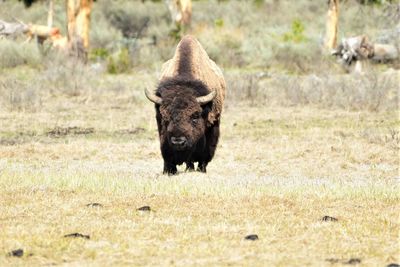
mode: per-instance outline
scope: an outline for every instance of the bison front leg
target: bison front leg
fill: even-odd
[[[176,165],[177,165],[174,159],[174,154],[173,152],[168,145],[167,141],[165,139],[161,139],[161,151],[164,161],[164,165],[163,174],[173,175],[177,173],[177,169]]]
[[[177,171],[176,164],[175,164],[168,162],[164,161],[164,167],[163,174],[173,175],[177,173]]]
[[[197,171],[201,172],[206,173],[206,168],[208,164],[208,162],[199,162],[198,166]]]
[[[218,120],[207,130],[206,135],[206,141],[205,150],[200,159],[199,162],[198,166],[197,171],[201,172],[206,173],[206,168],[208,164],[212,159],[215,153],[215,152],[218,142],[220,132],[219,129],[219,120]]]
[[[186,162],[186,171],[190,171],[188,172],[194,171],[194,163],[190,161],[188,162]]]

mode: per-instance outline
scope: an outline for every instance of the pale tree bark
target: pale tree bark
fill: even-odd
[[[80,36],[83,40],[83,44],[86,50],[87,48],[88,50],[89,46],[90,20],[91,11],[93,3],[93,0],[81,0],[80,2],[80,6],[79,11],[76,18],[76,31],[78,36]]]
[[[48,0],[48,11],[47,26],[47,30],[51,32],[50,33],[48,37],[51,42],[53,46],[54,47],[60,50],[65,51],[68,47],[68,42],[67,37],[62,36],[59,29],[55,27],[53,27],[54,9],[54,1],[52,0]],[[43,30],[45,30],[44,27]]]
[[[328,5],[329,7],[327,15],[326,28],[326,34],[325,38],[324,43],[325,48],[331,50],[335,48],[337,43],[338,20],[339,18],[339,0],[328,0]]]
[[[192,5],[191,0],[165,0],[166,3],[170,12],[173,22],[177,25],[182,26],[180,27],[185,27],[189,26],[191,22],[192,10]]]
[[[52,27],[53,23],[54,8],[54,4],[53,0],[49,0],[48,16],[47,21],[47,25],[50,29]]]
[[[76,25],[75,27],[76,21],[76,5],[75,0],[66,0],[67,21],[67,34],[68,42],[71,43],[75,38],[76,32]]]
[[[93,0],[66,0],[67,16],[67,23],[68,41],[70,49],[74,53],[79,57],[86,59],[87,53],[90,43],[89,44],[90,21],[90,16],[93,3]]]

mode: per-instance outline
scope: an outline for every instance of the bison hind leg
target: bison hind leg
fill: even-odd
[[[186,163],[186,171],[190,171],[189,172],[196,170],[194,168],[194,163],[190,161],[189,161],[187,162]]]
[[[175,164],[170,163],[166,162],[164,162],[164,167],[163,174],[173,175],[177,173],[177,169]]]
[[[199,162],[197,169],[198,172],[201,172],[206,173],[206,168],[208,164],[208,162]]]

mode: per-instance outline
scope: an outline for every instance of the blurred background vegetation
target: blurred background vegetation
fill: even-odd
[[[325,32],[327,5],[325,0],[312,1],[308,0],[291,1],[287,0],[251,0],[247,1],[225,0],[202,0],[193,2],[193,11],[191,27],[186,31],[197,37],[213,60],[224,69],[232,97],[244,99],[261,99],[270,104],[275,96],[286,92],[285,97],[274,102],[284,103],[321,103],[326,107],[328,100],[339,95],[338,88],[346,88],[365,83],[359,80],[347,81],[345,77],[338,79],[331,75],[341,75],[345,72],[332,56],[321,48]],[[0,72],[3,76],[0,87],[9,88],[17,76],[17,83],[26,83],[29,88],[33,82],[42,84],[51,81],[46,88],[74,95],[83,90],[116,85],[100,83],[96,80],[99,75],[140,75],[146,72],[154,83],[163,62],[172,57],[175,48],[182,34],[172,22],[167,8],[163,1],[97,0],[94,4],[91,17],[91,45],[88,64],[83,64],[51,49],[49,43],[39,46],[34,42],[25,43],[23,39],[0,39]],[[400,28],[396,10],[399,6],[399,1],[371,0],[342,0],[340,4],[340,12],[338,42],[344,37],[366,34],[374,41],[395,43],[399,48],[399,38]],[[0,19],[7,21],[21,20],[26,23],[46,24],[47,14],[47,1],[39,1],[29,6],[30,1],[2,0],[0,4]],[[66,23],[65,0],[55,0],[54,17],[54,25],[61,30],[62,35],[66,35]],[[362,99],[376,99],[376,89],[382,82],[371,82],[368,86],[372,88],[369,96],[362,95]],[[374,70],[381,72],[390,68],[398,68],[400,64],[396,63],[372,66]],[[396,90],[396,76],[387,83],[387,88],[380,88],[382,94],[386,95],[385,90]],[[351,108],[360,105],[360,101],[356,103],[343,95],[349,105],[341,103],[333,105]],[[332,92],[327,95],[314,91],[315,86],[323,86]],[[398,98],[396,93],[390,100],[390,108],[396,107]],[[364,79],[377,81],[381,79],[375,74]],[[24,74],[11,70],[16,67],[23,67]],[[8,102],[11,98],[4,88],[3,93]],[[311,88],[301,87],[300,84],[310,84]],[[142,86],[145,81],[130,86]],[[118,83],[124,83],[123,79],[119,79]],[[315,92],[310,96],[307,91]]]
[[[323,40],[327,8],[326,1],[317,1],[301,0],[297,1],[269,0],[237,1],[235,0],[211,1],[194,1],[192,25],[188,32],[196,36],[204,46],[211,58],[224,68],[259,69],[263,70],[274,69],[299,74],[322,71],[327,68],[332,69],[331,60],[321,55],[320,48]],[[167,7],[162,1],[97,0],[94,4],[91,27],[91,47],[90,56],[91,62],[105,64],[109,73],[129,72],[134,68],[154,67],[170,58],[181,34],[175,31]],[[396,21],[386,14],[392,1],[375,0],[355,1],[348,0],[341,2],[340,10],[339,37],[367,34],[374,41],[384,35],[386,31],[395,30]],[[41,57],[46,57],[46,51],[39,51],[34,43],[13,45],[10,41],[2,40],[0,44],[1,67],[14,67],[24,63],[37,68]],[[0,18],[6,21],[12,21],[16,18],[27,23],[46,24],[47,14],[46,1],[36,3],[25,9],[23,2],[9,0],[1,3]],[[56,1],[54,25],[65,35],[66,29],[65,6],[64,1]]]

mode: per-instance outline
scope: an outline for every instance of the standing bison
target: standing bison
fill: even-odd
[[[163,173],[176,174],[178,165],[186,162],[186,170],[194,171],[194,162],[198,162],[197,171],[206,172],[207,165],[213,158],[219,137],[220,120],[226,88],[225,81],[221,70],[209,57],[199,42],[193,36],[185,36],[179,43],[173,58],[164,63],[156,92],[152,93],[146,89],[145,93],[148,99],[155,104],[161,151],[164,161],[164,168]]]

